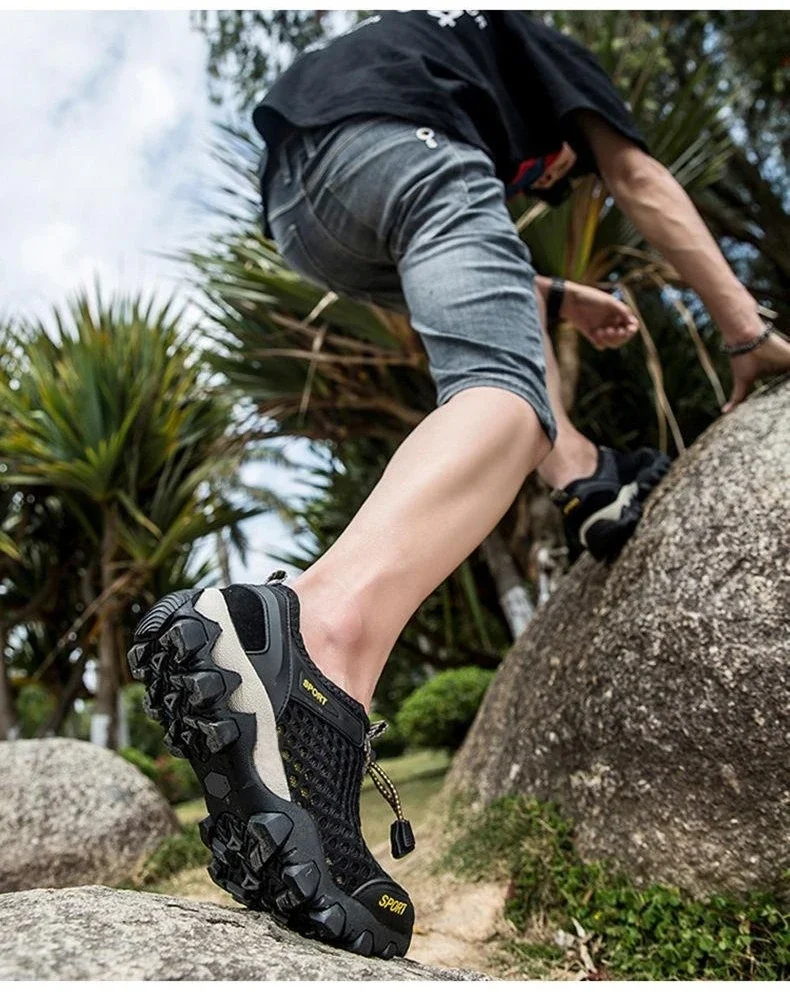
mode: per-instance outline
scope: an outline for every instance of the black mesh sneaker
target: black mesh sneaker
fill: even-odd
[[[563,489],[552,491],[552,499],[561,510],[570,559],[575,560],[585,548],[599,561],[611,562],[616,558],[634,531],[641,516],[644,501],[670,468],[670,460],[666,455],[654,449],[643,448],[629,454],[602,447],[599,451],[598,467],[591,477],[576,480]]]
[[[138,626],[128,658],[133,676],[146,682],[148,712],[164,726],[170,751],[189,760],[202,784],[210,816],[201,824],[201,838],[214,855],[209,871],[215,882],[249,908],[266,910],[291,929],[360,954],[386,958],[407,953],[415,914],[409,896],[377,863],[362,838],[359,807],[361,785],[366,770],[397,813],[391,836],[394,856],[400,857],[415,846],[410,826],[403,818],[395,788],[376,763],[370,744],[383,725],[371,726],[363,707],[330,681],[311,662],[299,633],[299,604],[296,594],[275,575],[265,585],[175,592],[156,603]]]

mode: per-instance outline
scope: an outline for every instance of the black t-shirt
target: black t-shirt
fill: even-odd
[[[393,116],[444,131],[488,152],[510,195],[523,190],[557,204],[569,193],[569,178],[596,171],[593,154],[573,124],[572,112],[585,109],[597,112],[614,128],[646,149],[644,142],[624,102],[593,55],[576,42],[521,11],[392,11],[375,15],[324,46],[303,53],[271,89],[252,117],[270,151],[290,127],[324,126],[355,115]]]

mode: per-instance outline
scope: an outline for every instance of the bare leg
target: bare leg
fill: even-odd
[[[337,542],[313,565],[291,584],[302,604],[302,634],[311,657],[328,677],[368,708],[379,675],[402,628],[426,597],[482,542],[510,506],[525,477],[549,453],[549,444],[532,406],[513,393],[498,388],[480,387],[462,391],[427,417],[401,445],[372,493]]]

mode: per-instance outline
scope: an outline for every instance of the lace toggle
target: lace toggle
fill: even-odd
[[[376,761],[371,742],[384,733],[388,725],[384,720],[371,725],[365,739],[365,772],[369,774],[374,785],[393,810],[396,818],[390,829],[390,838],[392,855],[396,859],[402,858],[415,849],[415,840],[411,824],[404,817],[399,795],[393,782]]]

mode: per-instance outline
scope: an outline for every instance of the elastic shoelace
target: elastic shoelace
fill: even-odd
[[[370,775],[373,784],[392,809],[397,818],[390,828],[390,838],[392,854],[395,859],[403,857],[415,848],[415,839],[410,823],[404,817],[398,792],[393,782],[376,761],[371,742],[384,733],[388,726],[387,721],[380,721],[372,724],[365,738],[365,772]]]

